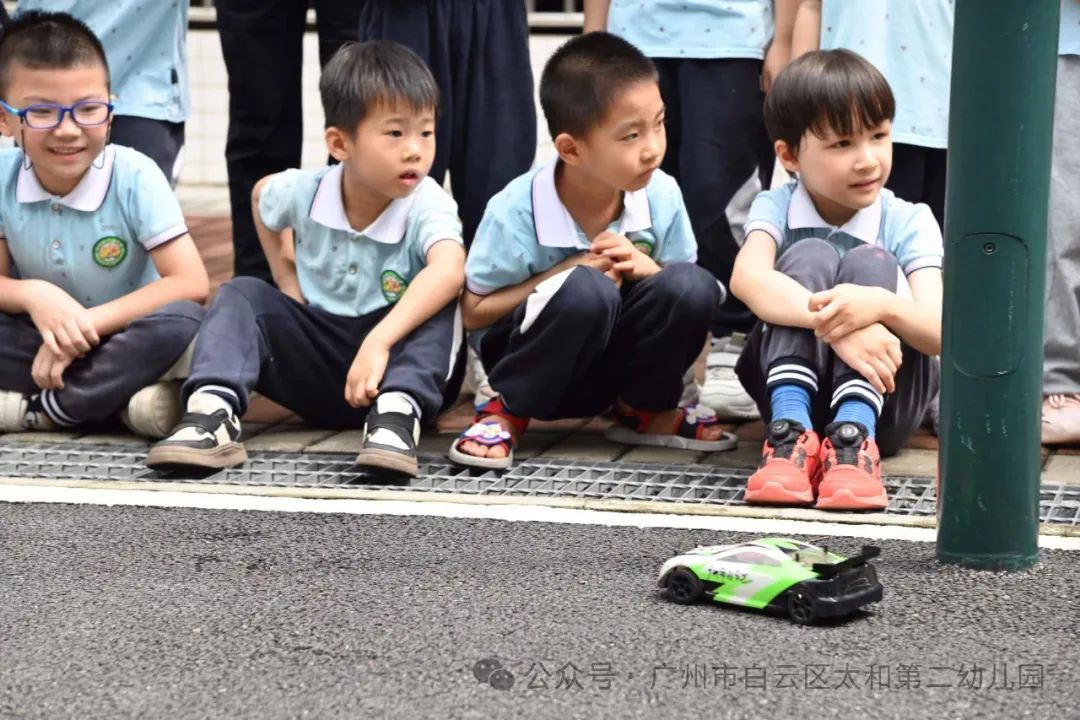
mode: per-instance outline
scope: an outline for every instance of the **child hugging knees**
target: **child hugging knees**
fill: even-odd
[[[666,149],[664,111],[653,63],[624,39],[598,31],[569,40],[549,59],[540,81],[540,102],[558,153],[557,161],[518,177],[489,202],[467,258],[463,318],[497,397],[480,408],[474,422],[450,447],[450,459],[466,466],[501,468],[511,465],[514,447],[530,420],[593,416],[613,406],[617,423],[607,437],[620,442],[713,450],[733,448],[735,439],[723,433],[710,409],[696,406],[676,407],[682,392],[682,377],[703,346],[714,311],[726,290],[706,271],[694,264],[698,251],[677,182],[658,169]]]
[[[427,174],[433,164],[438,90],[428,68],[412,51],[393,42],[376,41],[343,46],[325,67],[319,84],[326,118],[325,143],[338,164],[311,171],[289,170],[260,180],[253,191],[254,222],[278,288],[256,278],[238,277],[222,286],[196,339],[192,372],[183,389],[187,413],[169,436],[151,449],[146,464],[227,467],[246,460],[239,421],[254,389],[299,414],[306,422],[323,427],[365,427],[357,464],[410,475],[418,474],[416,448],[421,424],[435,421],[462,337],[457,301],[463,285],[465,256],[456,204]]]
[[[737,365],[737,374],[768,423],[761,466],[747,482],[746,502],[817,506],[824,509],[882,509],[888,504],[880,473],[880,456],[896,453],[919,424],[938,387],[941,337],[943,241],[934,217],[927,205],[905,202],[884,188],[892,161],[891,123],[895,110],[893,94],[883,76],[868,61],[845,49],[804,54],[781,72],[766,100],[765,119],[778,159],[796,179],[782,188],[760,193],[749,212],[746,243],[736,259],[731,288],[760,318]]]
[[[208,277],[167,179],[152,160],[130,148],[108,144],[112,115],[109,69],[101,43],[84,24],[66,14],[29,11],[6,27],[0,43],[0,131],[14,138],[18,147],[0,151],[0,431],[58,429],[109,420],[117,415],[137,434],[161,438],[179,417],[178,383],[167,381],[197,332],[209,286]]]

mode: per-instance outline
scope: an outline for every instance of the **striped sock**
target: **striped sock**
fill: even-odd
[[[770,397],[772,421],[783,420],[797,422],[806,430],[813,429],[810,414],[811,395],[803,386],[791,384],[783,384],[775,387],[771,392]]]
[[[835,410],[835,422],[855,422],[863,425],[868,429],[870,439],[875,436],[877,419],[881,412],[885,398],[866,380],[861,375],[850,374],[838,380],[830,405]]]

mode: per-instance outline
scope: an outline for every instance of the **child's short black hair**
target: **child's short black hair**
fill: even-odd
[[[410,49],[399,43],[383,40],[344,44],[334,55],[322,71],[319,87],[325,116],[325,127],[336,127],[351,133],[373,108],[380,103],[403,103],[415,111],[438,110],[439,91],[431,72],[422,59]]]
[[[777,77],[766,98],[764,109],[765,124],[772,141],[783,140],[796,156],[803,137],[808,130],[820,138],[830,131],[842,135],[848,135],[863,128],[872,128],[895,117],[895,100],[888,83],[880,72],[862,56],[845,49],[809,52],[792,61]]]
[[[656,68],[652,61],[630,43],[619,37],[605,32],[591,32],[571,39],[558,48],[548,61],[541,76],[539,92],[541,105],[552,139],[562,133],[582,137],[602,119],[616,96],[628,88],[641,82],[656,82],[658,77]]]
[[[18,15],[12,22],[4,27],[0,42],[0,100],[6,95],[11,79],[12,66],[20,64],[33,69],[68,69],[81,66],[100,64],[105,70],[107,87],[109,82],[109,71],[105,53],[99,40],[86,24],[68,14],[38,11],[28,11]]]

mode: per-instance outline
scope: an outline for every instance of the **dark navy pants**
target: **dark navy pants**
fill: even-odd
[[[487,330],[481,338],[479,352],[492,386],[513,414],[544,420],[600,414],[618,398],[636,409],[654,411],[675,408],[683,390],[682,376],[701,351],[713,312],[722,294],[713,276],[689,262],[668,265],[652,277],[617,288],[609,278],[593,268],[579,266],[544,281],[518,308]]]
[[[365,337],[389,311],[390,307],[358,317],[343,317],[297,302],[262,280],[240,276],[221,286],[196,339],[191,376],[183,387],[184,402],[199,386],[216,385],[230,388],[240,399],[239,415],[245,412],[253,389],[299,414],[308,423],[321,427],[360,427],[369,408],[353,408],[344,400],[347,373]],[[461,336],[457,304],[453,302],[392,348],[380,390],[406,392],[420,404],[425,424],[432,422],[439,412]]]
[[[65,416],[76,423],[105,420],[123,408],[134,393],[159,379],[180,357],[195,337],[205,313],[202,306],[190,301],[177,301],[131,323],[121,331],[106,337],[84,357],[71,364],[63,375],[65,388],[49,392],[48,408],[52,410],[54,401]],[[31,377],[33,361],[42,343],[42,338],[27,315],[13,316],[0,313],[0,389],[30,394],[41,392]]]
[[[525,3],[518,0],[365,0],[360,16],[360,40],[387,39],[402,43],[418,53],[430,66],[441,93],[435,160],[430,175],[441,184],[449,168],[452,192],[459,206],[465,243],[469,246],[489,199],[508,183],[531,167],[536,150],[536,118]]]
[[[944,211],[946,184],[947,150],[900,143],[894,143],[892,169],[885,186],[899,197],[910,202],[927,204],[931,209],[940,227],[944,229]]]
[[[114,117],[110,130],[110,141],[115,144],[133,148],[148,156],[157,164],[171,184],[175,186],[179,178],[178,158],[184,145],[185,131],[185,123],[168,121],[142,117],[121,115]]]
[[[858,386],[869,387],[869,383],[833,354],[831,348],[815,336],[812,330],[764,324],[757,322],[736,365],[736,373],[747,392],[755,399],[763,419],[768,423],[771,416],[769,370],[781,364],[805,366],[817,375],[817,388],[807,387],[812,397],[812,423],[819,432],[832,420],[833,407],[848,397],[860,398]],[[832,245],[821,239],[806,239],[795,244],[778,258],[776,268],[812,292],[821,292],[842,283],[881,287],[897,293],[900,278],[899,267],[894,256],[879,247],[862,246],[846,253],[842,259]],[[895,377],[896,391],[885,398],[877,425],[876,440],[882,455],[895,455],[920,424],[929,404],[937,393],[940,372],[939,362],[902,343],[902,363]],[[787,373],[788,378],[799,378],[797,373]]]
[[[312,0],[216,0],[217,26],[228,76],[229,98],[229,123],[225,154],[229,182],[234,251],[234,274],[260,277],[270,282],[272,274],[255,231],[250,196],[255,183],[264,176],[299,166],[301,160],[303,121],[301,78],[306,13]],[[357,40],[358,0],[315,0],[321,66],[325,66],[335,51],[347,42]]]
[[[738,248],[725,211],[734,195],[757,170],[764,188],[769,188],[775,157],[764,125],[763,112],[764,97],[760,88],[761,61],[750,59],[675,59],[653,58],[659,71],[661,92],[666,106],[668,146],[662,168],[679,182],[698,243],[699,263],[728,288]],[[714,335],[750,330],[754,321],[752,314],[734,295],[730,295],[714,316]]]

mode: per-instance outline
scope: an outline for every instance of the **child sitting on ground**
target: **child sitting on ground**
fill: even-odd
[[[340,164],[311,171],[289,170],[260,180],[253,191],[254,221],[278,288],[256,278],[238,277],[222,286],[197,337],[192,372],[183,389],[188,412],[169,437],[151,448],[146,464],[227,467],[246,460],[238,417],[246,411],[253,389],[291,409],[314,426],[366,428],[357,464],[412,475],[418,472],[416,449],[421,421],[434,421],[462,338],[456,302],[463,285],[465,256],[456,204],[428,175],[434,157],[437,86],[423,61],[406,47],[385,40],[343,46],[325,67],[320,83],[329,152]],[[295,230],[295,245],[286,235]]]
[[[682,376],[699,352],[724,289],[708,272],[693,264],[698,250],[676,181],[658,169],[666,149],[663,106],[653,63],[627,41],[598,31],[572,39],[555,52],[543,71],[539,95],[559,159],[516,179],[489,202],[467,260],[463,316],[497,397],[480,409],[472,425],[451,445],[450,459],[466,466],[501,469],[511,465],[514,447],[530,420],[593,416],[613,406],[618,424],[607,436],[621,442],[713,450],[733,448],[734,439],[723,434],[712,411],[701,407],[675,408],[682,391]]]
[[[747,224],[747,241],[737,257],[731,288],[760,318],[737,365],[737,373],[768,423],[761,465],[748,481],[745,497],[750,503],[811,504],[827,509],[881,509],[888,503],[880,475],[880,456],[897,452],[920,422],[937,389],[941,338],[943,241],[930,208],[901,200],[884,188],[892,163],[891,123],[895,110],[893,94],[883,76],[867,60],[848,50],[811,52],[795,60],[780,74],[766,100],[765,119],[780,163],[797,178],[782,188],[761,193],[752,205]]]
[[[208,277],[167,179],[152,160],[129,148],[108,144],[112,112],[108,65],[100,42],[84,24],[65,14],[26,12],[5,28],[0,45],[0,130],[19,144],[0,154],[0,431],[65,428],[108,419],[118,413],[134,433],[161,438],[179,417],[179,388],[176,382],[157,382],[181,357],[198,330],[209,286]]]

